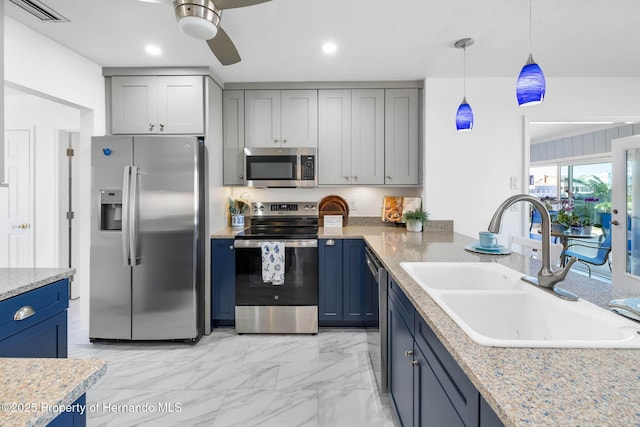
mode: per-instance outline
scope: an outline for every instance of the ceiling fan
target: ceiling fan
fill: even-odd
[[[176,18],[179,27],[185,34],[198,39],[205,40],[213,53],[223,65],[235,64],[241,60],[239,53],[230,38],[220,25],[222,10],[250,6],[270,1],[271,0],[139,0],[154,3],[173,3]]]

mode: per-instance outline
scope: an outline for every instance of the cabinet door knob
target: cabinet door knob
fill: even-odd
[[[239,175],[239,178],[242,179],[244,178],[243,175]]]
[[[419,361],[415,359],[412,359],[410,363],[411,363],[411,365],[415,366],[419,365]]]
[[[328,239],[326,242],[326,246],[335,246],[335,240],[331,239]]]
[[[156,126],[152,123],[149,123],[149,129],[151,132],[154,128]]]
[[[161,131],[165,130],[164,129],[164,124],[159,124],[160,130]]]
[[[234,245],[230,245],[229,248],[230,250],[234,250]]]
[[[282,143],[283,141],[283,143],[287,143],[287,139],[283,139]]]
[[[348,181],[349,181],[349,176],[344,176],[345,180]]]
[[[617,220],[615,220],[611,221],[612,226],[613,225],[617,225],[615,226],[619,225],[619,222]]]
[[[409,356],[413,355],[413,351],[411,350],[409,350],[405,349],[404,353],[405,357],[409,357]]]
[[[278,139],[274,139],[274,144],[276,144],[280,141]]]
[[[618,212],[618,210],[617,209],[613,209],[613,214],[617,214]]]
[[[358,179],[357,175],[352,177],[355,179],[353,180],[357,181]]]
[[[392,177],[390,176],[385,177],[389,180],[392,180]]]

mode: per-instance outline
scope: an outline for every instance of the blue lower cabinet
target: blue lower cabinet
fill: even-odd
[[[211,288],[212,326],[231,326],[235,325],[235,262],[234,239],[212,239],[211,244]]]
[[[389,386],[393,406],[402,426],[445,426],[450,427],[463,426],[501,427],[502,423],[482,397],[466,375],[424,320],[415,310],[395,281],[390,277],[389,284],[388,311],[389,369]]]
[[[0,302],[0,357],[58,358],[67,358],[67,333],[68,279],[63,279],[25,293]]]
[[[352,322],[356,324],[364,325],[365,319],[365,273],[366,269],[365,252],[365,244],[363,240],[357,239],[345,239],[343,245],[343,277],[342,281],[343,289],[343,320]]]
[[[365,326],[367,309],[365,298],[366,275],[367,271],[365,256],[365,242],[360,239],[320,239],[318,254],[319,290],[319,326]]]
[[[391,297],[388,304],[388,355],[389,389],[393,404],[402,426],[413,426],[414,410],[414,368],[411,363],[413,350],[413,324],[407,325],[401,314],[401,310]]]
[[[70,411],[60,413],[60,414],[46,426],[50,427],[86,427],[86,412],[87,408],[86,403],[86,395],[83,395],[75,401],[70,407]]]

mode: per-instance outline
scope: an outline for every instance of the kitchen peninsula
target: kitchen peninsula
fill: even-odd
[[[0,268],[0,386],[2,393],[0,412],[0,426],[43,426],[53,421],[55,425],[71,425],[86,416],[85,392],[106,373],[106,361],[99,359],[67,359],[67,336],[68,278],[75,273],[75,269],[57,268]]]
[[[528,274],[538,272],[540,263],[515,253],[505,256],[476,254],[464,250],[464,246],[474,242],[472,238],[449,231],[435,231],[430,222],[425,233],[413,233],[391,226],[350,226],[337,230],[319,229],[319,239],[363,239],[379,258],[391,277],[406,295],[417,311],[505,426],[534,425],[538,426],[559,425],[640,425],[640,391],[639,380],[640,351],[631,349],[515,348],[503,348],[482,346],[471,340],[457,325],[400,266],[400,262],[495,262]],[[632,296],[626,291],[613,288],[609,285],[571,272],[562,286],[584,299],[604,307],[610,299]],[[233,231],[229,229],[215,233],[212,238],[233,238]]]

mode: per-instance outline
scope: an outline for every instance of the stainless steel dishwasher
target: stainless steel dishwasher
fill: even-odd
[[[377,383],[378,389],[381,394],[388,392],[387,360],[388,343],[387,334],[387,308],[388,278],[387,273],[382,264],[369,247],[365,247],[365,257],[368,268],[367,285],[365,288],[365,293],[371,292],[373,295],[365,295],[365,300],[378,300],[377,308],[378,310],[377,322],[368,322],[367,327],[367,335],[368,351]]]

